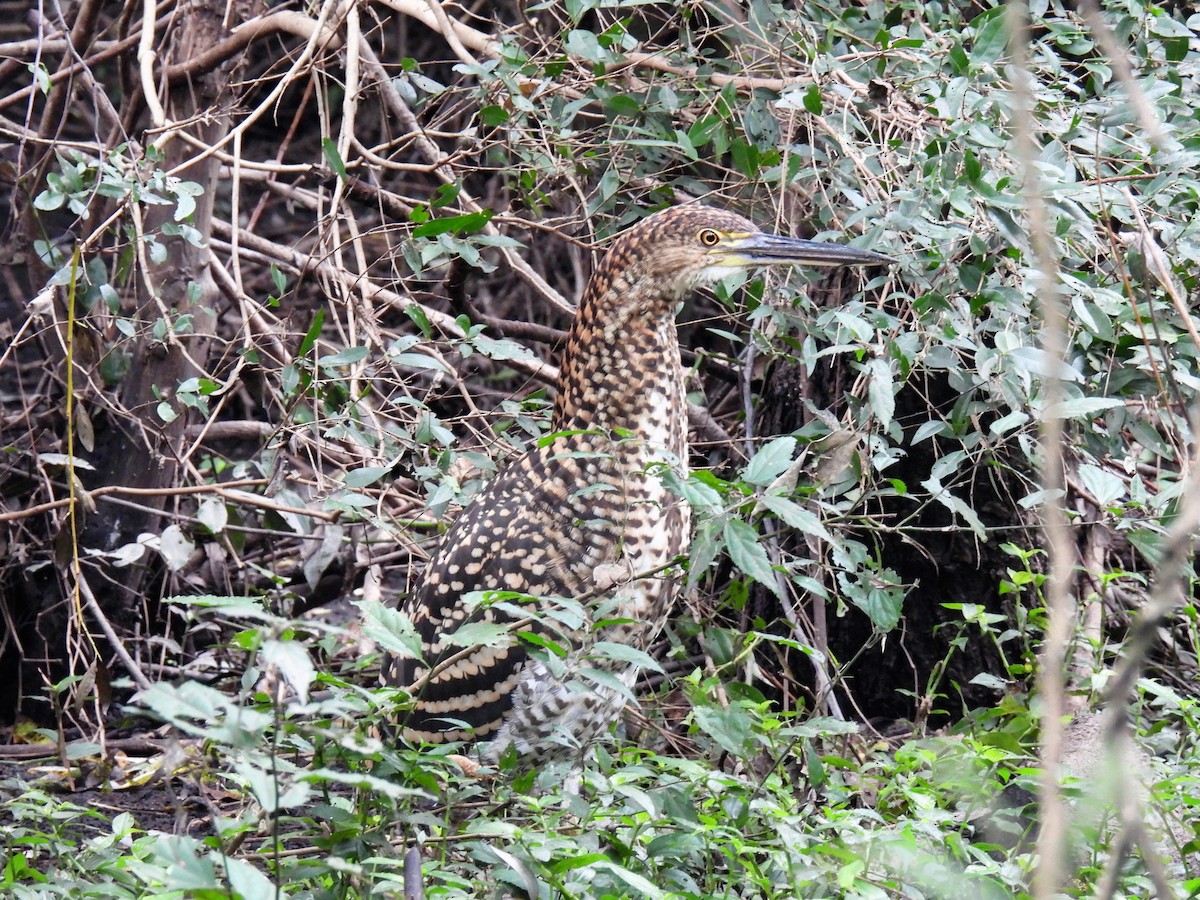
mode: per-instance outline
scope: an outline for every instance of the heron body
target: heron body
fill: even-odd
[[[528,759],[577,755],[606,731],[621,713],[637,668],[596,646],[599,641],[645,649],[661,630],[676,589],[670,565],[687,550],[690,508],[668,486],[668,473],[686,474],[688,411],[675,320],[677,306],[692,290],[744,267],[768,264],[855,265],[890,263],[879,253],[764,234],[737,214],[694,205],[669,208],[640,222],[615,241],[586,286],[562,359],[550,437],[511,464],[482,490],[449,530],[406,607],[422,641],[422,659],[390,658],[384,663],[385,682],[412,690],[416,703],[402,721],[404,736],[413,742],[486,741],[482,756],[492,762],[511,746]],[[487,622],[554,638],[553,652],[530,653],[531,643],[514,635],[468,648],[454,635],[467,622]],[[554,629],[541,628],[554,598],[582,598],[591,622],[556,616]],[[542,598],[528,605],[468,602],[494,590]]]

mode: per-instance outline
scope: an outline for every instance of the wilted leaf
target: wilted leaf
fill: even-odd
[[[260,657],[263,664],[275,668],[281,677],[293,690],[302,702],[307,702],[309,689],[316,675],[315,667],[305,648],[297,641],[268,640],[264,642],[260,651]]]
[[[213,498],[207,498],[199,504],[197,511],[197,518],[211,534],[219,534],[226,527],[228,520],[228,511],[224,501]]]
[[[342,550],[344,534],[345,530],[343,526],[331,523],[326,523],[321,528],[322,540],[315,552],[305,559],[303,567],[306,582],[310,588],[315,588],[323,575]]]
[[[174,572],[183,570],[196,547],[177,525],[172,524],[165,528],[159,540],[159,551],[169,569]]]

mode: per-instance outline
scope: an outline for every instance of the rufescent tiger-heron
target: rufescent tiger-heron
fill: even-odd
[[[633,226],[614,242],[585,288],[561,362],[550,435],[491,480],[449,530],[405,606],[420,636],[422,659],[390,657],[384,663],[384,682],[411,690],[416,705],[400,719],[404,736],[411,742],[482,741],[481,759],[493,763],[511,746],[528,761],[580,756],[619,718],[638,670],[625,646],[645,650],[661,631],[677,585],[673,565],[688,547],[690,508],[668,485],[686,472],[688,415],[675,319],[678,304],[694,289],[748,267],[771,265],[844,266],[884,265],[893,261],[875,252],[764,233],[742,216],[696,204],[664,209]],[[479,646],[472,646],[470,623],[491,623]]]

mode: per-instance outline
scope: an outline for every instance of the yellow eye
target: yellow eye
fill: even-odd
[[[721,240],[720,234],[716,231],[709,228],[704,228],[698,234],[698,239],[703,246],[711,248],[717,246]]]

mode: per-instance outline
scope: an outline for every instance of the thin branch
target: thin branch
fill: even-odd
[[[1028,66],[1028,12],[1021,0],[1010,0],[1008,8],[1009,45],[1012,61],[1016,156],[1020,169],[1033,258],[1037,274],[1037,296],[1041,309],[1043,350],[1055,370],[1044,381],[1045,412],[1040,423],[1040,476],[1044,499],[1041,512],[1049,553],[1049,573],[1045,586],[1048,621],[1040,656],[1038,683],[1041,702],[1041,778],[1039,794],[1041,818],[1033,893],[1040,900],[1051,900],[1064,876],[1066,813],[1059,782],[1066,707],[1065,652],[1075,621],[1071,594],[1075,557],[1067,516],[1063,506],[1065,495],[1063,442],[1064,426],[1060,410],[1063,388],[1060,367],[1065,365],[1066,331],[1063,306],[1059,294],[1058,262],[1037,167],[1037,142],[1035,136],[1033,78]]]

